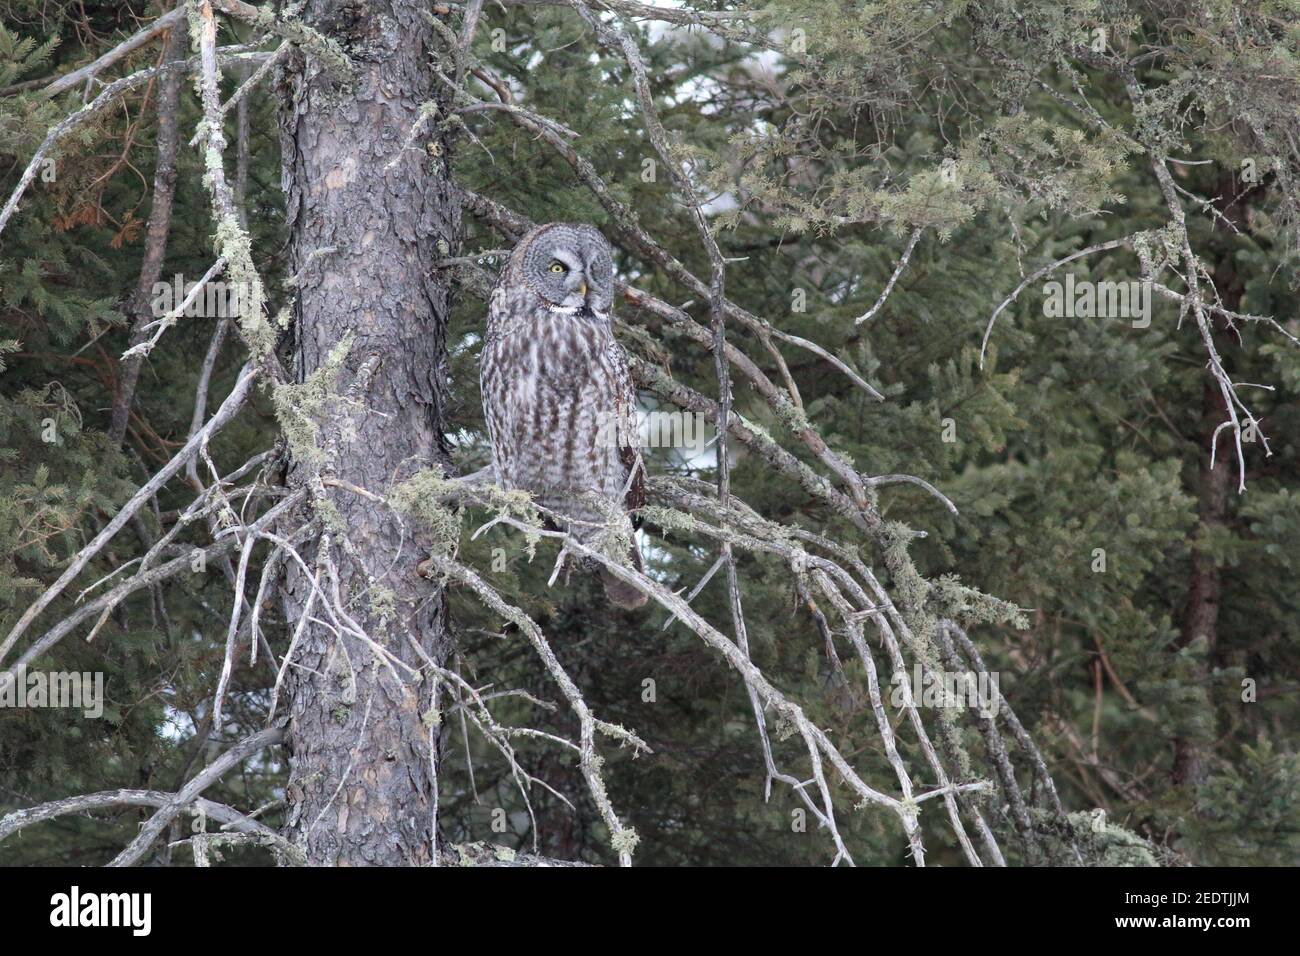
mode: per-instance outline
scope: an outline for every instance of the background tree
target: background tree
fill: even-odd
[[[418,863],[535,853],[568,860],[670,863],[1295,863],[1300,793],[1295,741],[1297,464],[1296,262],[1300,19],[1293,3],[1049,2],[703,4],[671,9],[624,1],[311,2],[268,13],[235,1],[57,5],[21,0],[0,35],[0,301],[7,331],[0,411],[0,668],[103,671],[109,700],[99,722],[61,709],[0,709],[0,855],[13,863],[210,862],[213,848],[239,862]],[[580,573],[550,581],[559,546],[524,498],[458,479],[488,462],[476,380],[485,288],[504,251],[532,222],[591,221],[616,244],[623,299],[616,311],[649,410],[683,410],[730,426],[703,452],[648,448],[647,610],[613,612]],[[1070,273],[1079,281],[1150,281],[1150,316],[1053,316],[1043,286]],[[909,701],[890,680],[925,673],[996,673],[1004,700],[996,718]],[[145,296],[173,274],[241,290],[232,315],[169,315]]]

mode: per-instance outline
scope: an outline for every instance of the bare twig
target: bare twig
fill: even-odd
[[[193,436],[172,459],[135,493],[98,535],[81,551],[53,584],[35,601],[24,612],[0,646],[0,664],[30,624],[67,586],[150,498],[198,452],[200,446],[232,419],[249,395],[256,373],[251,367],[245,366],[234,388],[206,426]]]
[[[882,308],[898,279],[906,267],[923,230],[918,227],[912,234],[895,268],[883,290],[873,306],[855,320],[855,324],[860,324],[871,319]]]
[[[155,839],[160,836],[171,820],[206,789],[219,781],[225,773],[249,757],[283,740],[283,729],[269,727],[232,746],[185,785],[143,825],[135,839],[107,865],[114,867],[127,867],[139,862]]]

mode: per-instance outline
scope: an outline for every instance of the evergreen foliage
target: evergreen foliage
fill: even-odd
[[[822,470],[794,435],[807,421],[864,476],[912,474],[944,492],[960,513],[911,482],[870,488],[886,527],[878,542],[733,440],[732,491],[762,518],[846,542],[884,579],[909,620],[918,658],[940,667],[940,619],[963,625],[1044,756],[1092,864],[1294,864],[1300,860],[1300,589],[1300,367],[1297,253],[1300,230],[1300,6],[1293,0],[964,0],[957,2],[758,0],[681,9],[746,12],[731,43],[701,28],[620,18],[637,38],[674,157],[700,168],[726,270],[726,296],[781,333],[813,341],[886,396],[880,403],[829,362],[777,335],[765,342],[736,322],[727,329],[774,381],[793,380],[802,404],[779,412],[738,378],[734,407],[750,427]],[[123,446],[107,437],[154,180],[157,86],[137,88],[58,145],[49,182],[37,175],[0,241],[0,637],[189,435],[196,386],[217,319],[183,317],[146,359]],[[601,719],[634,731],[654,753],[613,750],[604,769],[608,790],[639,838],[638,864],[827,864],[835,850],[787,786],[765,791],[763,760],[745,687],[696,636],[652,603],[642,613],[611,610],[581,572],[547,586],[558,546],[501,524],[473,538],[495,509],[433,502],[446,476],[424,471],[391,493],[397,509],[534,618]],[[277,662],[240,650],[219,736],[211,710],[224,656],[238,549],[87,618],[32,667],[105,673],[107,707],[97,722],[60,709],[0,710],[0,812],[116,787],[174,791],[212,754],[265,725]],[[708,277],[710,261],[647,133],[627,65],[565,4],[485,3],[471,54],[531,112],[564,124],[617,203],[695,276]],[[519,762],[574,803],[532,787],[532,823],[509,765],[456,711],[443,711],[441,828],[449,844],[482,841],[567,859],[610,863],[608,832],[570,753],[519,739]],[[634,220],[613,215],[551,143],[496,109],[429,116],[456,134],[452,181],[533,221],[589,221],[616,242],[616,275],[708,325],[710,308],[622,235]],[[832,656],[785,561],[736,550],[752,659],[874,780],[892,776],[855,657]],[[48,99],[36,83],[84,66],[161,12],[155,2],[15,3],[0,28],[0,199],[11,193],[49,128],[84,103],[81,85]],[[1278,325],[1213,317],[1213,340],[1270,445],[1246,441],[1244,494],[1230,437],[1218,435],[1217,456],[1232,473],[1219,503],[1207,455],[1222,416],[1196,320],[1178,301],[1154,294],[1148,327],[1120,317],[1052,317],[1043,306],[1048,280],[1139,281],[1145,273],[1181,293],[1182,243],[1146,150],[1168,156],[1203,283],[1239,316],[1272,316]],[[449,590],[456,670],[477,688],[527,690],[492,702],[495,720],[563,732],[573,724],[519,629],[456,586]],[[462,473],[488,463],[477,372],[486,278],[509,246],[498,230],[467,211],[455,272],[458,296],[448,336],[449,440]],[[245,215],[270,325],[286,360],[290,338],[270,319],[291,303],[274,86],[251,92]],[[259,393],[209,451],[225,467],[277,446],[310,458],[313,410],[344,399],[323,375]],[[176,200],[163,277],[199,278],[212,263],[214,232],[203,145],[187,146],[202,113],[188,82],[182,87]],[[196,494],[183,472],[76,579],[27,633],[28,642],[112,586],[121,570],[170,531]],[[133,838],[145,811],[133,807],[46,822],[0,843],[4,864],[103,864]],[[626,301],[615,308],[628,349],[675,381],[715,396],[713,356],[676,325]],[[717,547],[664,508],[648,511],[642,546],[655,579],[688,593],[714,563]],[[268,751],[205,794],[277,824],[288,774],[282,758]],[[839,821],[858,863],[906,864],[908,844],[894,818],[865,808]],[[993,777],[977,725],[940,710],[934,728],[962,755],[961,780]],[[648,448],[649,474],[716,480],[712,456]],[[217,354],[207,412],[229,392],[250,350],[232,331]],[[963,861],[937,799],[919,814],[932,863]],[[1054,861],[1021,848],[1003,800],[979,797],[1011,864]],[[999,315],[980,363],[989,317],[1029,274],[1082,250],[1124,239],[1032,283]],[[166,559],[215,543],[221,512],[184,526]],[[1218,618],[1212,634],[1188,632],[1188,603],[1213,578]],[[725,575],[716,575],[691,604],[708,621],[730,621]],[[261,613],[277,659],[288,649],[293,627],[270,600]],[[131,53],[88,89],[158,62],[156,41]],[[264,41],[255,26],[227,21],[220,44]],[[1173,741],[1201,755],[1202,774],[1181,778]],[[770,714],[777,756],[795,765],[801,753]],[[916,743],[900,737],[901,756],[932,786]],[[908,249],[908,262],[881,308],[868,314]],[[225,849],[229,861],[265,863],[265,851]],[[1132,100],[1115,62],[1129,63],[1141,94]],[[266,569],[261,549],[246,570],[254,592]],[[646,389],[645,409],[671,406]],[[496,502],[525,517],[525,502]]]

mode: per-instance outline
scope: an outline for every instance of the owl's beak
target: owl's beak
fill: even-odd
[[[585,279],[579,282],[577,291],[579,295],[585,297],[587,294],[588,288]]]

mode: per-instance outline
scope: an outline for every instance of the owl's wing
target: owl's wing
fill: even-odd
[[[485,422],[490,440],[495,477],[498,483],[504,483],[514,451],[514,444],[510,419],[512,410],[511,391],[507,380],[509,359],[507,348],[502,336],[502,329],[509,321],[506,292],[499,281],[489,296],[485,334],[480,359],[480,381]]]
[[[623,349],[611,336],[609,350],[609,361],[614,377],[616,410],[618,419],[619,458],[623,466],[624,481],[628,488],[624,500],[626,509],[631,513],[634,528],[640,528],[641,521],[636,512],[646,504],[645,468],[640,453],[637,423],[637,391],[629,369]]]

